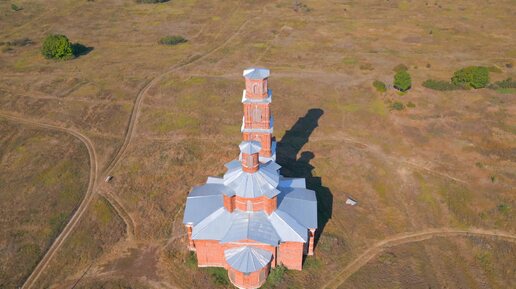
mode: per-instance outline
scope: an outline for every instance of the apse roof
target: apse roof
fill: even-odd
[[[272,257],[272,253],[266,250],[255,247],[247,246],[232,248],[224,251],[224,255],[227,263],[234,269],[244,273],[250,273],[258,271],[267,265],[271,261]]]

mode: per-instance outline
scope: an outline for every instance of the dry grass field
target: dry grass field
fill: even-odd
[[[516,248],[516,91],[491,89],[438,91],[421,86],[426,79],[449,80],[454,71],[471,64],[490,67],[490,82],[516,77],[516,35],[513,21],[516,9],[513,1],[303,0],[301,7],[290,0],[270,1],[173,0],[159,4],[138,4],[132,0],[57,0],[39,1],[0,1],[0,125],[0,288],[17,288],[28,276],[64,225],[54,218],[69,219],[87,189],[89,165],[86,147],[66,132],[37,128],[1,116],[7,115],[77,131],[92,143],[98,169],[92,197],[79,221],[40,273],[32,288],[231,288],[219,270],[198,269],[186,246],[181,219],[188,189],[224,172],[223,164],[237,157],[241,120],[242,69],[254,65],[270,68],[278,157],[284,175],[307,178],[308,186],[317,191],[321,229],[314,256],[306,259],[303,272],[290,271],[264,287],[268,288],[514,288]],[[41,43],[48,33],[61,33],[93,50],[69,61],[45,60],[40,52]],[[394,67],[404,63],[412,77],[412,88],[403,95],[392,88]],[[457,230],[466,233],[433,233],[421,239],[411,237],[375,247],[382,240],[430,230]],[[168,35],[183,35],[188,42],[174,46],[159,45],[157,40]],[[26,37],[34,42],[26,46],[9,46],[4,43]],[[375,79],[387,83],[388,92],[379,92],[371,85]],[[356,207],[344,205],[348,195],[358,200]],[[392,102],[403,102],[405,110],[392,110]],[[115,176],[110,183],[103,183],[107,174]],[[10,9],[13,2],[23,9],[16,11]],[[365,259],[361,254],[375,248]]]

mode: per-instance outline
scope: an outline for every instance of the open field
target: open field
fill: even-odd
[[[347,278],[338,278],[345,268],[375,244],[396,235],[434,229],[500,232],[515,237],[516,179],[516,103],[514,91],[479,90],[433,91],[420,85],[426,79],[448,80],[455,70],[472,64],[491,67],[491,82],[516,76],[516,35],[513,20],[516,10],[513,1],[381,1],[302,1],[310,11],[293,11],[291,1],[260,1],[180,0],[157,4],[137,4],[133,1],[18,1],[21,11],[11,11],[9,1],[0,1],[0,42],[29,37],[34,44],[0,51],[0,112],[79,131],[93,144],[99,169],[93,199],[31,288],[231,288],[213,271],[197,268],[186,248],[181,213],[188,189],[224,172],[223,164],[237,157],[241,120],[242,69],[253,64],[270,68],[278,157],[284,175],[304,177],[318,195],[321,226],[315,257],[307,258],[302,272],[289,271],[277,284],[267,284],[268,288],[319,288],[328,283],[338,288],[514,288],[514,242],[495,237],[452,235],[382,249]],[[49,212],[68,217],[86,190],[88,179],[88,154],[79,141],[66,133],[29,128],[0,118],[0,217],[1,221],[0,252],[20,250],[28,254],[0,254],[0,288],[16,288],[28,275],[62,225],[52,230]],[[46,61],[38,51],[45,34],[62,33],[94,50],[70,61]],[[405,63],[414,81],[411,89],[403,95],[392,89],[393,67]],[[183,35],[189,42],[175,46],[160,46],[157,40],[166,35]],[[54,173],[45,195],[40,194],[39,174]],[[374,80],[384,81],[389,89],[382,94],[371,87]],[[416,105],[400,111],[390,109],[394,101]],[[355,208],[343,204],[349,195],[360,202]],[[101,183],[106,174],[115,176],[110,184]]]
[[[72,213],[77,207],[87,187],[88,171],[88,162],[87,153],[81,142],[71,136],[58,132],[28,127],[0,118],[0,199],[0,264],[0,288],[14,288],[22,284],[52,242],[68,221]]]

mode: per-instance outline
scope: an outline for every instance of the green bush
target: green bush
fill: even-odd
[[[386,91],[386,87],[385,83],[384,83],[381,81],[375,80],[373,83],[373,85],[379,93],[380,92],[384,92]]]
[[[403,92],[404,92],[411,88],[411,78],[410,74],[406,71],[400,71],[395,74],[394,79],[394,87],[399,90]]]
[[[431,79],[424,81],[422,85],[427,88],[435,90],[444,91],[449,91],[453,90],[462,89],[462,86],[456,85],[450,82],[439,80],[434,80]]]
[[[274,268],[271,268],[270,273],[268,277],[266,282],[263,287],[266,288],[274,288],[279,285],[282,281],[287,270],[285,266],[281,265],[279,265]]]
[[[408,67],[407,66],[403,64],[400,64],[396,66],[393,69],[393,71],[397,73],[403,71],[408,71]]]
[[[159,41],[160,44],[167,45],[176,45],[178,44],[188,42],[186,41],[188,40],[181,36],[168,36],[161,38]]]
[[[50,59],[70,59],[74,56],[71,42],[69,40],[66,36],[57,34],[52,35],[48,35],[44,41],[41,50],[41,52],[45,58]]]
[[[488,68],[479,66],[470,66],[456,71],[451,79],[451,82],[456,85],[459,85],[467,87],[472,87],[476,89],[486,87],[489,82],[489,72]]]
[[[20,7],[15,4],[11,4],[11,9],[14,11],[19,11],[23,9],[23,8]]]
[[[390,105],[391,110],[395,110],[400,111],[404,109],[405,107],[403,103],[398,101],[395,102]]]

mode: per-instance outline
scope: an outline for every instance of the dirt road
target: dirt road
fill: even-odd
[[[43,123],[41,121],[31,120],[17,116],[14,116],[0,111],[0,117],[16,122],[45,129],[58,130],[72,135],[79,139],[86,147],[89,155],[90,166],[89,181],[86,193],[80,204],[64,228],[54,241],[41,260],[29,276],[23,285],[22,289],[31,287],[46,267],[49,262],[77,224],[79,220],[86,210],[94,195],[94,189],[97,182],[97,156],[93,145],[89,138],[77,131],[59,126]]]
[[[360,255],[346,266],[343,270],[338,273],[335,278],[320,288],[336,289],[346,281],[350,276],[356,272],[386,248],[425,240],[435,237],[466,236],[490,236],[516,243],[516,235],[506,232],[496,230],[480,229],[476,228],[472,229],[463,229],[465,230],[446,228],[439,228],[435,229],[429,229],[418,232],[399,234],[381,241],[380,241],[367,249]]]

